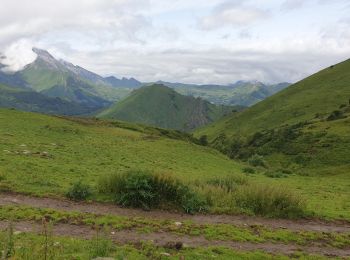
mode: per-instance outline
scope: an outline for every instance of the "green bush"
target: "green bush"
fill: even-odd
[[[202,135],[199,139],[199,144],[203,146],[207,146],[208,144],[208,142],[207,135]]]
[[[83,181],[79,181],[72,184],[72,185],[69,189],[66,195],[69,199],[78,200],[84,200],[91,195],[91,187],[88,185],[81,182]]]
[[[248,167],[246,167],[242,169],[243,172],[247,174],[255,174],[256,172],[254,168]]]
[[[327,118],[328,121],[336,120],[339,119],[346,118],[346,117],[343,112],[339,110],[336,110],[332,112]]]
[[[187,186],[178,180],[168,175],[154,174],[148,171],[135,170],[132,170],[122,173],[113,174],[109,176],[102,177],[99,181],[98,186],[99,192],[107,194],[112,194],[119,205],[130,207],[136,207],[148,210],[152,208],[171,207],[181,208],[188,213],[192,213],[205,210],[206,204],[204,200],[197,194]]]
[[[272,217],[291,218],[298,218],[306,216],[305,204],[301,197],[282,187],[276,187],[264,185],[250,185],[248,186],[243,186],[236,195],[235,199],[237,204],[243,211],[247,211],[257,215]]]
[[[272,178],[279,178],[288,177],[280,171],[267,171],[263,174],[266,176]]]
[[[260,166],[262,167],[266,167],[266,164],[264,160],[263,156],[256,154],[253,155],[253,156],[248,159],[248,163],[253,166],[256,167]]]

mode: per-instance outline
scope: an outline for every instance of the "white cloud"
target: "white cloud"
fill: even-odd
[[[34,61],[37,57],[35,53],[31,51],[31,49],[33,45],[33,43],[27,40],[23,39],[14,43],[7,47],[4,51],[4,57],[1,59],[0,57],[0,63],[6,66],[4,69],[6,71],[17,71],[21,69],[26,65]]]
[[[199,22],[201,28],[207,30],[211,30],[220,28],[228,26],[244,26],[249,25],[259,20],[267,18],[269,15],[267,11],[257,8],[250,6],[246,6],[241,4],[237,2],[226,2],[217,6],[210,14],[201,18]]]
[[[148,6],[148,0],[76,0],[72,1],[68,0],[40,0],[30,1],[8,0],[2,0],[0,12],[0,46],[23,37],[33,37],[54,31],[67,30],[80,32],[87,31],[98,31],[119,32],[118,36],[129,37],[137,32],[145,26],[149,25],[144,17],[138,11]]]
[[[1,0],[0,19],[0,52],[7,55],[6,62],[13,70],[21,68],[35,58],[30,50],[32,46],[47,49],[58,58],[62,58],[103,75],[132,76],[144,81],[166,80],[199,83],[228,83],[242,79],[256,79],[270,82],[299,80],[321,68],[336,62],[347,59],[350,55],[348,13],[348,1],[344,0],[327,1],[323,0],[272,0],[266,1],[244,0],[175,0],[171,1],[157,0],[52,0]],[[283,4],[288,7],[294,12],[280,12]]]

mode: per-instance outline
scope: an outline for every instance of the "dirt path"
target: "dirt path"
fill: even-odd
[[[264,243],[259,243],[224,241],[208,240],[201,236],[196,237],[182,236],[166,233],[153,233],[141,234],[135,231],[109,231],[109,235],[112,240],[119,244],[138,244],[142,241],[151,241],[158,246],[176,248],[176,246],[180,244],[184,247],[194,247],[223,246],[242,251],[255,251],[260,250],[268,253],[290,255],[297,252],[304,252],[310,254],[314,254],[332,257],[350,257],[350,249],[340,249],[327,247],[322,245],[315,245],[302,246],[290,244]],[[52,231],[54,236],[74,237],[82,239],[91,239],[96,235],[96,231],[87,226],[82,226],[66,224],[58,224],[53,226],[53,230]],[[13,222],[13,227],[15,232],[25,232],[42,233],[42,226],[38,223],[27,221]],[[5,221],[0,221],[0,229],[4,230],[9,226],[9,222]]]
[[[319,220],[296,220],[268,219],[255,217],[243,216],[215,215],[190,215],[156,210],[147,212],[142,210],[121,208],[112,204],[105,204],[93,202],[92,203],[82,202],[74,202],[67,200],[48,198],[41,198],[28,196],[17,194],[0,194],[0,205],[23,205],[41,208],[49,208],[58,210],[84,212],[82,213],[106,214],[130,217],[142,217],[156,219],[161,219],[179,221],[190,220],[195,223],[204,224],[232,224],[237,226],[256,225],[263,225],[272,228],[284,228],[295,231],[304,231],[333,232],[350,232],[350,223],[337,221],[331,222],[327,222]]]

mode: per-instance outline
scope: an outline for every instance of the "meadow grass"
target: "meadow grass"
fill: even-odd
[[[185,140],[180,140],[175,138],[183,138],[178,134],[172,134],[168,131],[166,135],[173,135],[172,139],[162,136],[160,130],[142,126],[123,123],[101,121],[97,124],[76,120],[71,120],[11,110],[0,109],[0,191],[6,191],[10,190],[40,196],[50,196],[63,197],[74,183],[81,181],[90,186],[94,192],[90,199],[101,201],[111,200],[111,197],[107,197],[96,192],[97,181],[100,177],[133,169],[147,170],[159,174],[169,174],[186,183],[200,183],[193,187],[205,186],[204,193],[208,198],[212,198],[210,212],[221,213],[242,213],[232,202],[232,194],[222,190],[219,186],[232,185],[231,189],[239,187],[229,178],[241,178],[243,170],[248,168],[246,164],[233,161],[212,148],[200,146]],[[333,171],[331,167],[320,169],[309,169],[310,176],[304,176],[292,174],[285,178],[271,178],[264,176],[259,168],[253,168],[256,173],[246,173],[250,184],[264,184],[274,186],[283,186],[302,195],[306,202],[307,210],[320,217],[332,219],[345,219],[350,220],[349,187],[350,183],[347,167],[336,166]],[[278,160],[279,156],[273,157],[269,160]],[[342,132],[344,127],[337,130]],[[334,171],[332,175],[327,173]]]
[[[106,215],[100,215],[89,213],[71,212],[42,208],[35,208],[23,206],[18,207],[14,206],[4,206],[0,208],[0,220],[10,220],[14,222],[25,220],[30,220],[42,223],[43,218],[48,219],[52,224],[59,223],[63,223],[75,225],[85,225],[94,228],[98,227],[106,229],[114,229],[119,231],[126,230],[133,230],[140,233],[161,232],[170,233],[178,235],[203,236],[209,240],[214,240],[261,243],[263,242],[286,243],[284,244],[293,243],[301,245],[306,245],[313,242],[321,242],[331,247],[344,248],[350,246],[350,233],[344,233],[305,231],[294,231],[282,228],[278,229],[273,229],[263,226],[256,225],[246,226],[237,226],[230,224],[199,224],[189,221],[185,221],[180,225],[176,225],[175,220],[168,219],[164,220],[139,217],[130,217]]]

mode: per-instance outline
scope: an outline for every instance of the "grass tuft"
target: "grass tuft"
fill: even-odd
[[[147,210],[154,208],[172,207],[181,208],[187,213],[191,213],[203,211],[206,209],[206,202],[195,192],[188,186],[169,175],[155,174],[149,171],[137,170],[130,170],[128,171],[114,174],[100,178],[98,184],[99,193],[110,194],[114,195],[117,204],[124,206],[141,208]]]
[[[85,200],[92,194],[91,187],[80,180],[80,181],[73,183],[71,187],[69,189],[66,195],[69,199],[76,200]]]
[[[264,185],[254,185],[242,186],[240,190],[236,194],[236,202],[239,207],[252,213],[256,215],[266,216],[271,217],[292,218],[296,218],[305,217],[307,213],[306,212],[305,203],[301,197],[294,193],[288,190],[283,187],[276,187]]]

